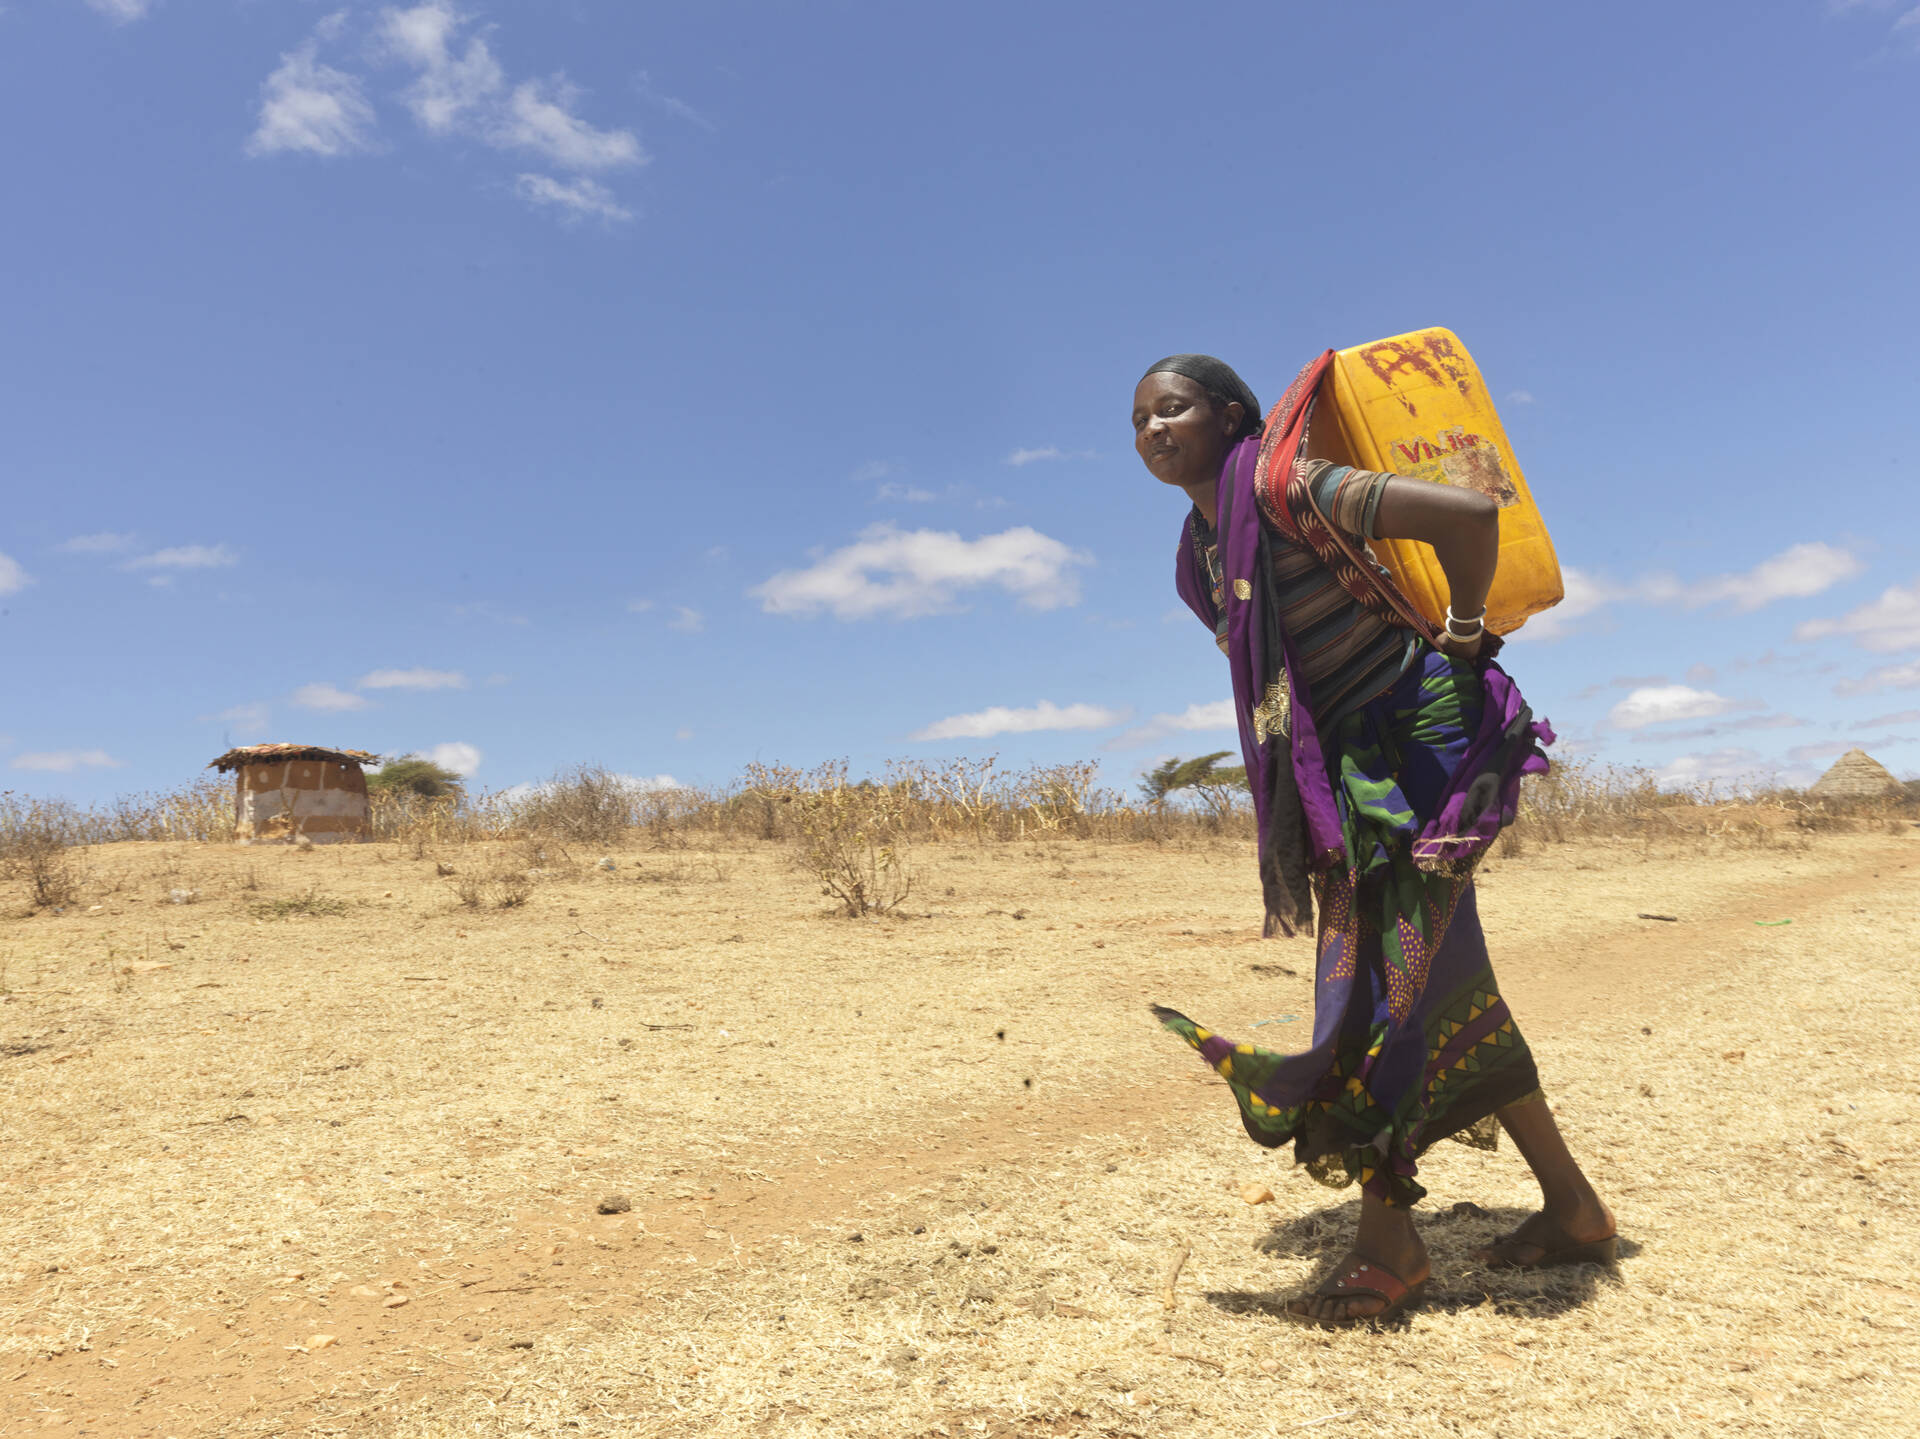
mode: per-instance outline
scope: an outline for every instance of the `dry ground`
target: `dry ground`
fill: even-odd
[[[1467,1251],[1530,1207],[1519,1159],[1442,1145],[1427,1162],[1433,1301],[1394,1330],[1327,1334],[1290,1324],[1278,1305],[1335,1258],[1355,1207],[1244,1140],[1224,1089],[1145,1010],[1169,1001],[1235,1037],[1304,1042],[1311,1018],[1309,945],[1256,940],[1255,883],[1244,847],[946,846],[918,849],[914,918],[838,921],[774,848],[618,854],[614,871],[558,869],[516,910],[461,909],[436,859],[470,873],[498,856],[382,845],[311,852],[130,844],[93,851],[79,906],[0,924],[0,1432],[6,1435],[990,1436],[1907,1434],[1920,1394],[1913,1041],[1920,988],[1920,845],[1913,831],[1782,843],[1566,846],[1492,864],[1481,897],[1497,964],[1570,1138],[1619,1212],[1627,1253],[1616,1274],[1488,1275]],[[1162,1276],[1183,1245],[1192,1250],[1166,1310]],[[1248,1208],[1237,1187],[1259,1178],[1280,1200]]]

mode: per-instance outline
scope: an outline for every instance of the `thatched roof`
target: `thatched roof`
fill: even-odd
[[[1878,797],[1904,788],[1893,774],[1859,748],[1855,747],[1846,752],[1811,788],[1809,794],[1824,798]]]
[[[265,764],[289,761],[316,761],[365,765],[378,763],[381,757],[371,752],[285,743],[273,743],[236,747],[216,758],[207,767],[227,772],[255,764]]]

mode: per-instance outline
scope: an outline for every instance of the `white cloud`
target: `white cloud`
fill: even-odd
[[[1000,706],[949,717],[929,725],[910,736],[914,740],[927,741],[965,738],[980,739],[1002,734],[1101,729],[1123,723],[1129,712],[1083,703],[1058,706],[1047,700],[1032,707],[1019,709]]]
[[[1506,403],[1516,405],[1531,405],[1536,403],[1535,395],[1524,389],[1516,389],[1509,392],[1504,399]]]
[[[581,93],[560,77],[548,84],[530,80],[514,87],[503,113],[496,121],[490,137],[497,146],[527,150],[565,168],[575,170],[596,170],[646,163],[649,159],[631,130],[599,130],[572,113]]]
[[[324,682],[317,682],[298,687],[290,697],[293,703],[302,708],[326,712],[349,712],[367,708],[370,702],[362,696]]]
[[[456,33],[468,20],[449,0],[438,0],[404,10],[389,8],[382,11],[375,38],[387,56],[415,67],[419,76],[400,97],[418,122],[429,132],[440,136],[454,131],[464,117],[504,89],[505,75],[483,36],[473,35],[456,54]]]
[[[361,689],[396,689],[419,690],[465,689],[469,682],[463,672],[416,668],[405,669],[379,669],[362,676],[357,683]]]
[[[1654,771],[1656,783],[1666,788],[1686,788],[1709,783],[1720,784],[1760,780],[1777,772],[1777,766],[1763,759],[1755,750],[1741,748],[1725,748],[1708,752],[1683,754]]]
[[[1680,742],[1716,737],[1735,732],[1758,730],[1770,730],[1806,727],[1812,722],[1796,716],[1784,714],[1764,714],[1739,717],[1689,730],[1666,731],[1659,737],[1662,742]]]
[[[590,178],[580,177],[569,183],[544,175],[525,172],[517,177],[516,190],[531,206],[554,208],[570,219],[598,218],[616,222],[631,221],[635,216],[607,187]]]
[[[1887,33],[1887,42],[1882,53],[1901,52],[1920,55],[1920,5],[1911,5],[1910,0],[1828,0],[1828,11],[1838,15],[1866,12],[1880,13],[1897,8],[1903,11],[1894,20]]]
[[[645,164],[650,160],[631,129],[596,127],[577,113],[582,93],[562,76],[513,83],[491,48],[490,34],[453,0],[426,0],[418,5],[383,7],[375,20],[367,53],[375,62],[402,67],[413,76],[398,97],[423,131],[434,137],[466,136],[502,152],[531,153],[570,171],[599,171]],[[302,46],[283,55],[281,65],[263,85],[259,122],[247,149],[257,155],[296,151],[334,156],[372,148],[376,117],[357,76],[321,63],[318,49],[349,25],[351,12],[343,10],[325,19]],[[528,204],[573,219],[631,220],[634,214],[605,186],[583,177],[570,182],[528,172],[517,177],[514,189]]]
[[[1690,609],[1724,603],[1739,612],[1749,612],[1781,598],[1806,598],[1860,573],[1865,565],[1849,550],[1813,541],[1791,547],[1743,573],[1712,576],[1689,583],[1669,574],[1647,575],[1628,585],[1617,585],[1573,566],[1562,568],[1565,596],[1558,606],[1530,618],[1511,640],[1556,641],[1574,630],[1577,622],[1613,602],[1679,605]]]
[[[705,627],[704,617],[698,610],[691,607],[675,605],[674,616],[668,623],[670,628],[683,633],[701,633]]]
[[[461,742],[447,742],[433,746],[422,753],[423,757],[432,763],[463,777],[469,777],[481,766],[482,752],[472,744]]]
[[[254,702],[234,706],[218,713],[214,718],[232,727],[235,733],[242,738],[257,738],[269,730],[270,712],[266,703]]]
[[[615,777],[632,788],[645,792],[673,790],[681,787],[680,783],[670,774],[665,773],[649,776],[638,776],[622,772]]]
[[[1712,692],[1683,685],[1668,685],[1636,689],[1611,709],[1608,719],[1621,729],[1637,729],[1656,724],[1715,716],[1736,707],[1736,702]]]
[[[913,503],[927,503],[935,501],[938,497],[934,492],[894,482],[884,482],[877,487],[875,498],[879,501],[899,501]]]
[[[1711,577],[1687,584],[1665,575],[1648,576],[1639,583],[1644,598],[1656,603],[1677,603],[1691,609],[1724,602],[1738,612],[1750,612],[1782,598],[1808,598],[1862,572],[1864,563],[1848,550],[1819,542],[1797,544],[1743,573]]]
[[[1005,463],[1013,467],[1023,467],[1034,462],[1061,460],[1092,459],[1098,456],[1091,450],[1069,451],[1056,446],[1045,446],[1033,448],[1017,448],[1006,457]]]
[[[617,784],[631,791],[652,792],[680,789],[681,785],[673,775],[664,773],[650,776],[642,776],[625,773],[616,773],[612,777]],[[502,797],[510,801],[525,799],[551,791],[556,785],[551,781],[523,782],[513,785],[502,791]]]
[[[282,63],[263,83],[258,123],[245,149],[254,156],[298,151],[332,157],[371,149],[375,115],[356,77],[318,62],[318,30],[315,37],[281,57]]]
[[[628,601],[626,608],[629,613],[643,613],[653,610],[655,602],[650,599],[633,599]]]
[[[209,545],[192,545],[167,548],[127,561],[122,568],[129,570],[156,569],[172,571],[233,566],[237,561],[237,555],[224,544]]]
[[[1920,660],[1874,668],[1858,679],[1841,681],[1835,688],[1836,694],[1847,695],[1888,690],[1920,688]]]
[[[1811,743],[1790,748],[1787,752],[1788,761],[1796,765],[1804,765],[1843,754],[1855,746],[1848,742],[1835,740]]]
[[[120,24],[130,23],[145,18],[152,6],[152,0],[86,0],[87,6]]]
[[[1891,586],[1874,600],[1835,620],[1807,621],[1796,628],[1794,636],[1797,640],[1808,641],[1835,634],[1851,635],[1862,648],[1877,652],[1892,652],[1920,646],[1920,579],[1911,586]]]
[[[1046,610],[1078,602],[1079,589],[1071,567],[1091,562],[1090,557],[1026,526],[967,541],[955,533],[926,530],[903,531],[884,523],[867,528],[856,542],[823,556],[807,569],[780,572],[753,590],[766,612],[804,615],[828,612],[845,621],[880,616],[906,618],[954,610],[960,591],[982,587],[1002,589],[1030,608]]]
[[[655,90],[648,74],[642,70],[634,82],[636,92],[649,101],[670,113],[710,132],[715,130],[713,123],[687,102]]]
[[[98,749],[49,752],[31,752],[19,754],[12,761],[12,767],[22,770],[50,772],[69,772],[84,768],[122,768],[123,762]]]
[[[19,563],[4,553],[0,553],[0,596],[16,593],[34,582],[32,578]]]
[[[474,619],[517,627],[527,627],[531,622],[526,616],[515,613],[496,603],[485,600],[449,606],[449,612],[455,619]]]
[[[1859,728],[1866,729],[1905,724],[1920,723],[1920,709],[1910,709],[1882,715],[1863,721]]]
[[[1562,569],[1564,598],[1558,605],[1527,620],[1522,628],[1510,637],[1513,642],[1524,640],[1551,642],[1565,637],[1578,621],[1597,611],[1613,597],[1613,592],[1602,582],[1585,571],[1569,566]]]
[[[1230,698],[1191,705],[1181,712],[1157,714],[1144,723],[1109,742],[1108,748],[1130,748],[1153,743],[1175,733],[1235,730],[1238,724],[1234,703]]]
[[[683,726],[676,729],[674,736],[676,740],[683,741],[691,740],[695,736],[695,732],[691,727]]]
[[[122,552],[132,547],[136,538],[132,533],[100,532],[72,537],[55,547],[59,552],[70,553],[93,554]]]

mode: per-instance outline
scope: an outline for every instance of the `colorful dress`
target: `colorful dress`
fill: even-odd
[[[1494,1111],[1539,1093],[1534,1063],[1494,980],[1475,906],[1471,872],[1501,826],[1513,817],[1521,774],[1543,772],[1551,730],[1534,717],[1492,656],[1455,662],[1432,646],[1421,622],[1365,553],[1361,537],[1329,523],[1299,452],[1324,358],[1307,368],[1268,420],[1266,436],[1245,441],[1230,454],[1221,476],[1218,543],[1196,516],[1182,537],[1178,587],[1200,618],[1224,636],[1258,820],[1270,932],[1302,923],[1307,888],[1319,913],[1312,1047],[1292,1056],[1225,1039],[1171,1009],[1154,1008],[1157,1019],[1188,1041],[1229,1084],[1249,1136],[1270,1148],[1292,1141],[1296,1160],[1329,1185],[1353,1183],[1390,1204],[1411,1205],[1426,1193],[1417,1180],[1417,1157],[1441,1137],[1491,1144]],[[1274,575],[1297,574],[1301,549],[1311,552],[1355,606],[1404,626],[1415,638],[1388,688],[1360,702],[1316,707],[1285,603],[1291,593]],[[1315,673],[1332,689],[1341,682],[1321,665]]]

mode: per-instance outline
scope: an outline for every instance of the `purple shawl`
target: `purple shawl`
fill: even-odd
[[[1227,653],[1242,751],[1255,808],[1268,935],[1301,931],[1311,919],[1308,874],[1347,860],[1346,846],[1322,744],[1312,719],[1310,695],[1272,590],[1269,545],[1286,542],[1264,526],[1255,488],[1263,441],[1258,435],[1237,443],[1226,456],[1216,490],[1217,539],[1227,613]],[[1510,677],[1491,661],[1500,644],[1490,635],[1480,661],[1486,699],[1479,729],[1457,767],[1432,820],[1415,840],[1412,857],[1422,870],[1452,869],[1472,862],[1515,815],[1521,774],[1544,772],[1548,765],[1533,743],[1550,744],[1554,734],[1544,721],[1536,722]],[[1196,508],[1183,527],[1176,563],[1177,592],[1213,634],[1217,631],[1217,611],[1196,525],[1204,522]],[[1281,444],[1269,446],[1268,462],[1293,466],[1311,397],[1326,363],[1324,358],[1307,367],[1267,419],[1267,435],[1282,426]],[[1269,703],[1277,685],[1284,696],[1288,721],[1261,734],[1255,722],[1256,710]],[[1383,593],[1379,599],[1399,606],[1403,600]]]

